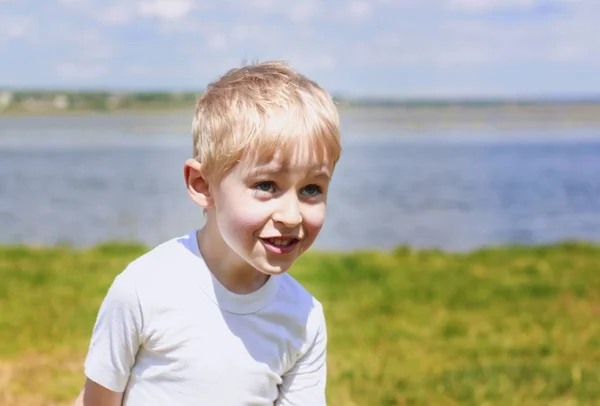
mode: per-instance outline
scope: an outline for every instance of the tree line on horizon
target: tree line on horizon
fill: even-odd
[[[166,91],[140,91],[118,92],[105,91],[39,90],[0,90],[0,111],[78,110],[108,111],[122,109],[149,108],[189,108],[203,92],[201,91],[170,92]],[[457,99],[415,98],[408,99],[392,98],[358,97],[349,97],[334,94],[334,98],[341,106],[372,107],[429,107],[462,106],[470,107],[508,105],[567,104],[600,103],[600,97],[596,98],[578,99],[573,98],[569,99],[502,98]]]

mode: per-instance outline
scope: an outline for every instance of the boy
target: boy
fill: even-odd
[[[100,308],[85,364],[86,383],[77,401],[77,405],[209,405],[293,405],[314,406],[325,405],[327,331],[322,305],[286,272],[298,257],[312,245],[324,222],[328,185],[341,152],[338,113],[330,95],[316,84],[282,63],[268,62],[232,70],[209,86],[197,103],[193,127],[194,157],[185,163],[184,172],[189,197],[205,212],[205,226],[185,236],[165,242],[134,261],[114,280]]]

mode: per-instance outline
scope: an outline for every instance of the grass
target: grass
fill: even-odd
[[[392,252],[309,253],[296,264],[292,273],[322,301],[327,313],[330,339],[328,395],[331,406],[374,405],[600,405],[600,247],[581,243],[564,243],[550,246],[488,248],[462,254],[400,248]],[[68,405],[79,391],[83,379],[82,363],[98,307],[112,279],[128,262],[148,249],[138,245],[106,244],[91,249],[0,247],[0,405]]]

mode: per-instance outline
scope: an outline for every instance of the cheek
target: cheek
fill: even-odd
[[[320,204],[318,205],[310,206],[306,209],[303,217],[304,225],[307,230],[312,233],[318,233],[324,224],[326,208],[325,210],[325,204]]]
[[[237,201],[239,202],[229,204],[229,207],[222,212],[221,218],[227,226],[228,231],[231,233],[245,233],[252,232],[262,227],[264,220],[264,213],[260,210],[260,206],[247,202]]]

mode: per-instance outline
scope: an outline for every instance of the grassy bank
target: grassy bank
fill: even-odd
[[[401,249],[391,252],[364,252],[348,254],[310,253],[296,265],[292,273],[321,299],[327,312],[330,337],[329,360],[329,404],[333,406],[380,405],[598,405],[600,401],[600,247],[582,244],[563,244],[543,247],[504,247],[459,254]],[[81,365],[98,306],[114,276],[132,259],[144,251],[145,247],[128,245],[105,245],[79,252],[66,248],[39,249],[20,247],[0,247],[0,405],[35,405],[68,404],[78,391],[82,382]]]

